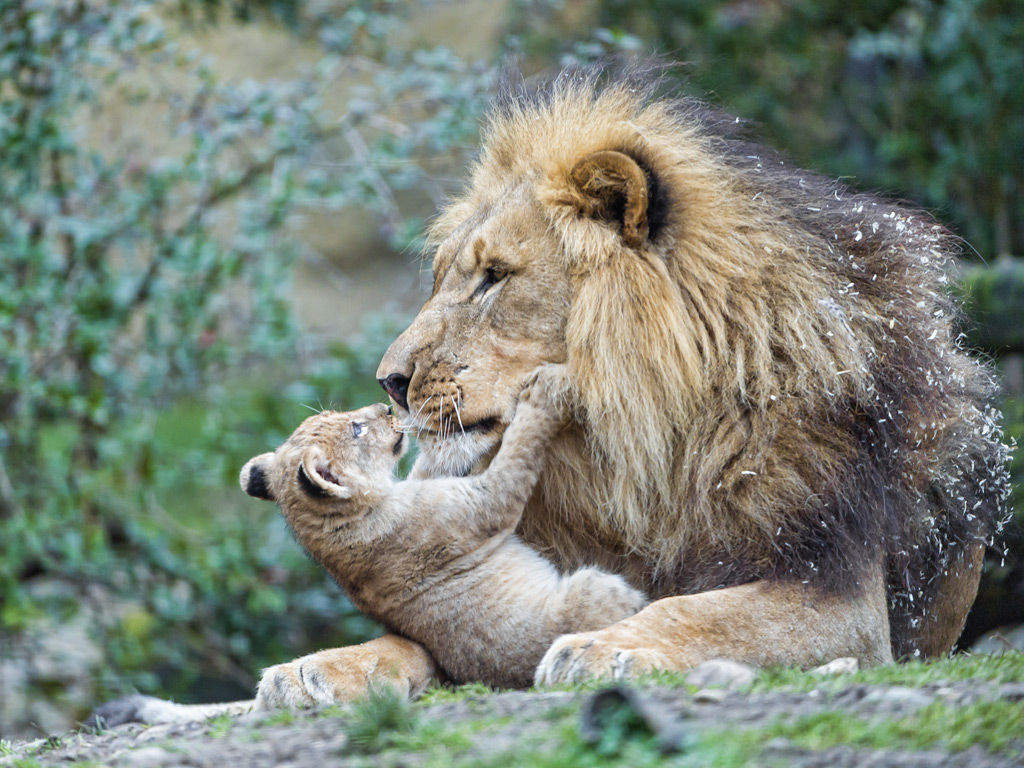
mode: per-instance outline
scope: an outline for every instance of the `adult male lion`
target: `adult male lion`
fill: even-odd
[[[641,74],[616,77],[570,72],[539,88],[513,87],[493,108],[466,192],[447,206],[432,227],[434,290],[418,316],[386,353],[377,375],[395,403],[421,431],[416,474],[460,474],[479,471],[495,453],[524,378],[542,362],[566,362],[575,374],[576,420],[552,445],[548,467],[528,506],[520,531],[526,540],[566,570],[590,563],[619,574],[658,599],[640,613],[605,630],[560,638],[537,670],[541,681],[629,676],[650,668],[681,670],[716,656],[752,663],[808,666],[845,655],[873,665],[896,657],[943,654],[952,649],[975,594],[984,547],[1003,519],[1008,480],[989,371],[959,348],[954,308],[944,288],[957,240],[927,215],[792,168],[769,150],[733,137],[734,122],[688,99],[661,98]],[[408,640],[388,635],[361,646],[321,652],[268,670],[258,696],[265,705],[298,704],[352,696],[374,678],[389,677],[415,693],[436,674],[430,655]]]
[[[419,474],[464,474],[480,470],[494,454],[523,379],[541,362],[567,362],[576,375],[577,419],[558,439],[520,528],[524,538],[565,569],[596,563],[662,599],[612,628],[560,639],[537,671],[543,681],[631,675],[649,668],[682,669],[716,656],[757,664],[811,665],[844,655],[872,665],[897,657],[944,654],[953,647],[976,592],[983,549],[1003,518],[1008,480],[989,371],[960,348],[945,282],[957,240],[927,215],[792,168],[771,151],[732,137],[733,123],[692,100],[661,98],[641,73],[615,77],[576,71],[538,88],[513,87],[493,108],[466,192],[447,206],[432,227],[434,291],[411,326],[392,344],[379,367],[380,382],[420,432]],[[339,696],[353,683],[349,659],[398,658],[413,689],[434,673],[427,655],[390,635],[367,645],[308,657],[301,663],[339,681]],[[282,697],[260,692],[277,702],[302,700],[301,689]]]

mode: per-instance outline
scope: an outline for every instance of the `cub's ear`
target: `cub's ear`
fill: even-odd
[[[327,461],[318,449],[310,449],[303,457],[297,471],[297,479],[300,486],[307,495],[319,498],[325,498],[332,497],[344,500],[350,499],[353,494],[352,489],[342,484],[341,480],[332,470]]]
[[[626,245],[635,248],[639,247],[647,240],[649,232],[648,215],[649,182],[644,171],[633,158],[622,152],[612,150],[596,151],[579,160],[569,173],[569,180],[579,197],[577,203],[584,215],[609,222],[619,226]]]
[[[251,459],[242,467],[239,477],[240,486],[248,495],[258,498],[271,501],[275,500],[270,485],[270,473],[276,455],[272,452],[262,454]]]

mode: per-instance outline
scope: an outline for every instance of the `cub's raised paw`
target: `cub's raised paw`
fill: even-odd
[[[529,376],[520,395],[520,403],[525,403],[563,418],[569,415],[571,384],[569,367],[564,364],[547,363],[536,368]]]
[[[629,648],[595,637],[595,633],[582,633],[562,636],[556,640],[543,657],[535,673],[535,685],[550,685],[564,683],[575,683],[598,679],[605,679],[618,681],[632,679],[650,671],[675,668],[669,659],[659,651],[642,648]]]

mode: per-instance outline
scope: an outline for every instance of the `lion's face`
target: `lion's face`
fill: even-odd
[[[468,474],[477,460],[492,450],[500,441],[525,378],[540,364],[566,360],[565,331],[571,292],[570,278],[554,256],[559,243],[545,225],[537,204],[523,187],[502,196],[500,202],[482,204],[466,216],[460,225],[439,243],[434,258],[433,293],[411,325],[389,348],[378,369],[379,380],[419,434],[420,445],[435,461],[441,474]]]

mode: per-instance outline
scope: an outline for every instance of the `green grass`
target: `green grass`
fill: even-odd
[[[0,739],[0,756],[7,756],[13,754],[13,744],[9,741],[5,739]]]
[[[46,738],[43,744],[39,747],[38,752],[43,753],[59,749],[64,746],[63,740],[60,736],[52,735]]]
[[[344,718],[342,726],[348,738],[344,750],[346,754],[358,753],[374,757],[374,764],[387,765],[403,765],[407,756],[413,753],[417,755],[417,763],[430,768],[447,768],[460,763],[462,754],[474,747],[474,736],[484,731],[507,727],[515,721],[513,717],[483,717],[453,722],[442,719],[422,717],[421,704],[413,704],[399,696],[387,687],[371,691],[369,695],[347,707],[330,707],[316,716],[338,716]],[[433,703],[440,703],[435,696]],[[445,701],[458,700],[448,697]]]
[[[668,756],[662,754],[653,735],[643,730],[636,729],[632,723],[624,721],[609,729],[608,735],[597,744],[587,744],[579,735],[579,707],[563,708],[560,717],[546,730],[538,730],[513,750],[482,758],[473,757],[448,763],[459,768],[510,768],[514,766],[527,766],[531,768],[561,768],[568,766],[583,768],[645,768],[656,766],[680,765],[684,755]]]
[[[927,661],[913,661],[877,667],[848,674],[823,677],[791,668],[768,669],[760,673],[750,687],[751,692],[787,691],[799,692],[858,684],[919,686],[931,683],[976,679],[1002,683],[1024,681],[1024,652],[1008,652],[1001,654],[958,655],[949,658]]]
[[[207,734],[212,738],[219,739],[227,735],[232,729],[235,721],[233,715],[226,713],[210,718],[207,722]]]
[[[841,745],[870,750],[916,750],[935,748],[957,753],[976,745],[999,755],[1024,756],[1024,709],[1019,702],[990,700],[956,708],[937,701],[903,718],[885,720],[860,718],[841,712],[824,711],[804,718],[784,719],[765,727],[746,730],[732,729],[699,731],[681,754],[662,755],[653,736],[637,728],[612,728],[607,738],[597,745],[583,743],[579,735],[579,703],[562,705],[537,722],[537,729],[514,750],[488,756],[448,754],[435,764],[463,768],[552,768],[569,765],[585,768],[642,768],[649,765],[674,765],[704,768],[741,768],[758,763],[765,744],[774,739],[785,738],[799,748],[815,751]],[[761,672],[749,689],[753,692],[805,692],[816,689],[842,688],[853,684],[919,686],[931,683],[972,679],[1002,682],[1024,681],[1024,653],[1009,653],[998,655],[962,655],[946,659],[891,665],[839,676],[823,677],[793,669],[772,669]],[[460,700],[488,693],[484,686],[462,686],[452,689],[433,689],[424,700],[425,705]],[[682,674],[657,673],[643,677],[637,684],[691,689]],[[581,685],[555,687],[547,690],[591,691],[608,683],[598,682]]]
[[[277,726],[290,725],[296,721],[296,715],[292,710],[286,709],[280,709],[260,721],[259,726]]]
[[[351,717],[345,725],[345,729],[348,740],[347,748],[364,753],[375,753],[396,745],[401,738],[410,734],[414,731],[418,723],[411,704],[389,687],[372,688],[368,695],[353,704]]]
[[[482,717],[456,720],[429,716],[423,711],[429,706],[469,701],[495,693],[484,685],[433,688],[418,702],[412,704],[385,687],[357,702],[323,709],[313,717],[337,717],[348,738],[344,754],[362,754],[375,765],[396,766],[413,762],[426,768],[562,768],[644,768],[663,765],[684,768],[743,768],[770,760],[763,747],[773,740],[784,739],[798,749],[819,751],[842,745],[865,750],[917,751],[932,748],[954,753],[976,746],[1000,756],[1024,757],[1024,707],[1018,702],[987,700],[959,707],[936,701],[906,716],[893,718],[858,717],[846,712],[827,711],[827,698],[822,698],[822,711],[803,717],[784,717],[756,728],[734,727],[694,731],[679,754],[663,755],[654,735],[628,712],[608,724],[599,743],[585,743],[579,732],[581,698],[563,702],[540,711],[524,730],[522,716]],[[961,656],[936,661],[901,664],[828,678],[790,669],[764,670],[750,687],[753,692],[802,691],[861,684],[919,686],[923,684],[970,679],[1004,682],[1024,680],[1024,654]],[[660,673],[644,677],[643,684],[687,688],[682,675]],[[289,725],[303,716],[285,711],[269,713],[256,727]],[[208,734],[219,738],[232,730],[234,721],[224,715],[208,721]],[[581,693],[602,686],[597,683],[567,688]],[[37,762],[28,759],[14,768],[36,768]],[[490,733],[495,733],[494,751],[488,751]]]
[[[501,692],[482,683],[471,683],[454,687],[438,685],[427,690],[416,702],[425,706],[462,701],[470,698],[490,695]]]
[[[802,718],[781,720],[768,727],[748,730],[711,730],[694,734],[693,740],[680,754],[662,755],[653,735],[637,730],[612,729],[611,737],[597,744],[585,744],[578,734],[578,711],[566,713],[545,737],[538,734],[532,744],[483,759],[454,760],[448,764],[460,768],[512,768],[516,766],[535,768],[558,768],[569,765],[584,768],[642,768],[659,765],[698,766],[702,768],[739,768],[764,764],[761,754],[765,744],[774,739],[783,738],[802,749],[818,751],[841,745],[868,750],[918,750],[937,748],[957,753],[976,745],[996,754],[1012,757],[1024,757],[1024,709],[1019,702],[999,701],[980,701],[960,708],[936,702],[907,717],[898,719],[869,719],[853,717],[849,713],[826,711]]]
[[[1020,703],[1003,700],[989,700],[958,707],[939,702],[928,705],[912,715],[899,719],[861,718],[853,717],[848,713],[827,711],[793,720],[782,720],[767,728],[740,733],[734,737],[750,746],[764,743],[773,738],[784,738],[805,749],[820,750],[840,745],[866,749],[917,750],[939,747],[952,752],[959,752],[978,745],[993,753],[1024,757],[1024,708]]]
[[[698,689],[694,686],[690,685],[686,682],[686,673],[662,671],[652,671],[644,674],[630,681],[630,685],[641,687],[655,686],[688,689],[692,692]],[[533,687],[529,690],[536,692],[569,692],[584,693],[603,689],[609,685],[610,681],[605,678],[599,678],[578,683],[563,683]]]
[[[975,679],[997,682],[1024,682],[1024,653],[1009,651],[1002,654],[962,654],[947,658],[927,661],[912,661],[876,667],[849,674],[822,676],[791,667],[771,668],[761,671],[749,687],[743,690],[755,693],[781,691],[798,692],[847,686],[852,684],[920,686],[930,683]],[[656,686],[697,690],[686,682],[686,674],[674,672],[654,672],[642,676],[635,681],[636,686]],[[557,685],[538,689],[543,690],[587,692],[607,686],[608,680],[596,680],[580,684]],[[463,687],[450,692],[455,699],[463,696]]]

